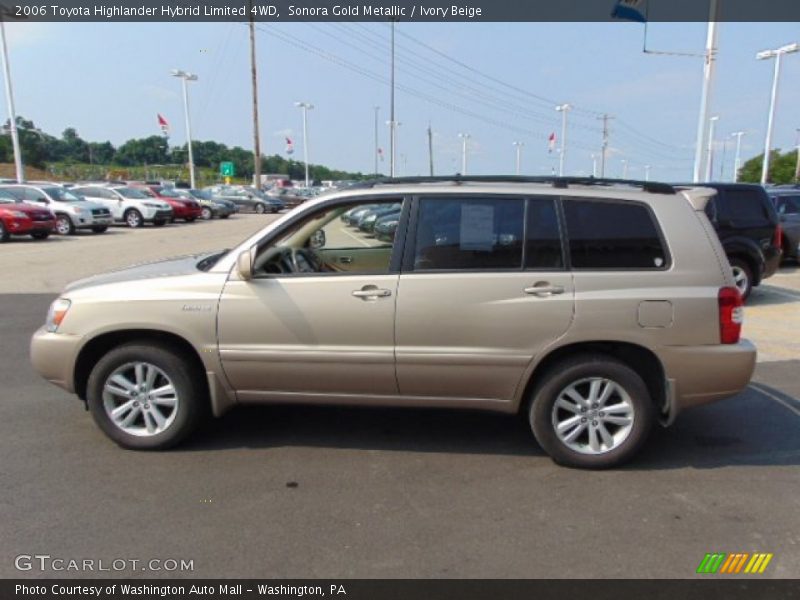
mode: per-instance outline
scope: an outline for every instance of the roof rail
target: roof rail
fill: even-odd
[[[425,176],[385,178],[378,178],[357,183],[349,188],[371,188],[379,185],[402,184],[451,183],[457,184],[464,183],[535,183],[550,184],[555,188],[565,189],[572,185],[588,185],[609,186],[620,185],[640,188],[646,192],[660,194],[676,194],[674,186],[665,183],[633,180],[588,177],[554,176],[521,176],[491,175],[463,176],[458,174],[450,176]]]

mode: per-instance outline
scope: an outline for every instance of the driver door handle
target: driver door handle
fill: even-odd
[[[565,290],[564,286],[552,285],[548,282],[539,282],[532,287],[528,287],[523,290],[525,294],[540,297],[545,297],[555,295],[563,294]]]
[[[362,289],[353,291],[351,296],[364,299],[375,299],[381,297],[387,297],[391,296],[391,291],[387,289],[381,289],[371,285],[369,286],[364,286]]]

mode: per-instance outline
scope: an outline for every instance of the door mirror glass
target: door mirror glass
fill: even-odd
[[[248,281],[252,279],[253,275],[253,258],[250,250],[246,250],[239,254],[237,258],[237,269],[240,276],[243,280]]]
[[[313,233],[309,240],[309,246],[313,249],[320,249],[326,246],[326,234],[323,229],[319,229]]]

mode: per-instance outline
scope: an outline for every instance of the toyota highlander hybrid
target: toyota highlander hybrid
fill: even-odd
[[[175,445],[191,433],[207,411],[219,416],[238,404],[289,403],[476,409],[523,414],[540,446],[559,464],[589,468],[613,467],[631,458],[641,447],[654,423],[671,424],[681,411],[735,395],[748,384],[755,365],[756,348],[741,337],[742,300],[726,256],[705,211],[714,189],[677,189],[664,184],[621,185],[595,179],[458,177],[376,181],[309,201],[230,250],[137,266],[71,283],[52,304],[44,326],[32,336],[31,362],[43,377],[85,400],[97,425],[120,446],[136,449],[161,449]],[[369,237],[340,218],[363,207],[399,207],[398,224],[393,236]]]

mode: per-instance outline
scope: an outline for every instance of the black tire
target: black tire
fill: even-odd
[[[30,234],[33,239],[39,240],[43,240],[48,239],[51,233],[50,231],[41,231],[39,232],[35,232]]]
[[[184,219],[186,223],[193,223],[196,219],[196,217],[188,217]]]
[[[165,225],[167,221],[163,220],[155,220],[157,221],[153,221],[153,225],[157,227],[161,227]]]
[[[143,226],[144,222],[143,218],[141,214],[138,210],[134,209],[128,209],[123,216],[124,220],[128,227],[133,228],[138,228]]]
[[[230,216],[230,214],[223,214],[225,215],[220,215],[219,219],[228,219]]]
[[[68,215],[64,214],[58,214],[56,217],[56,222],[55,227],[56,233],[63,235],[74,235],[76,229],[72,221]]]
[[[741,294],[743,301],[747,299],[752,291],[753,283],[753,272],[752,268],[748,262],[742,259],[736,257],[732,257],[729,259],[734,275],[735,283]]]
[[[257,204],[254,209],[257,214],[264,214],[266,211],[265,206],[262,204]]]
[[[176,446],[195,430],[206,413],[208,405],[207,394],[200,383],[203,375],[178,353],[169,347],[145,342],[126,344],[113,349],[100,359],[92,370],[87,385],[87,404],[96,423],[108,437],[124,448],[142,450],[160,450]],[[103,393],[106,380],[114,371],[124,365],[139,361],[146,362],[159,368],[168,376],[178,395],[177,411],[171,424],[164,430],[159,433],[143,436],[128,433],[116,425],[107,414],[104,404]]]
[[[279,211],[278,207],[272,207],[271,212],[273,214],[275,214],[279,212]]]
[[[213,212],[210,208],[206,207],[203,207],[201,213],[201,218],[204,220],[211,220],[213,217]]]
[[[6,242],[10,239],[10,235],[6,229],[2,221],[0,219],[0,243],[4,243]]]
[[[530,424],[537,441],[556,463],[566,466],[589,469],[604,469],[619,466],[632,458],[645,442],[655,420],[656,412],[646,384],[636,372],[624,363],[612,357],[601,354],[581,354],[553,365],[543,375],[533,391],[528,414]],[[555,406],[561,394],[571,385],[590,385],[584,381],[591,378],[600,378],[613,381],[626,393],[633,411],[632,423],[626,437],[614,448],[596,453],[584,453],[570,447],[559,438],[553,421],[557,412]],[[598,414],[603,418],[602,407],[589,406],[584,427],[588,439],[590,429],[596,427],[599,421]],[[600,423],[600,427],[605,431],[618,426]],[[582,439],[583,433],[577,439]]]
[[[92,226],[92,231],[97,234],[100,234],[106,232],[108,228],[108,226]]]

